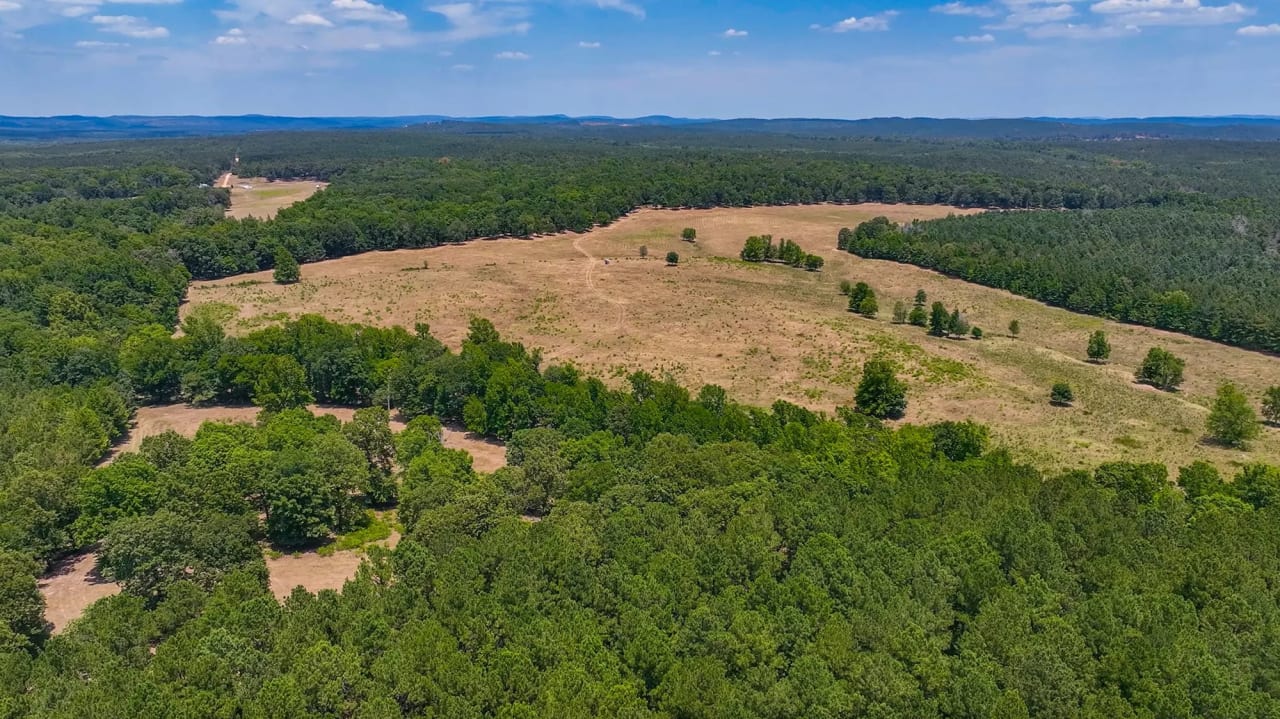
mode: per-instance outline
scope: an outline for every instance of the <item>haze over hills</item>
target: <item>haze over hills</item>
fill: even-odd
[[[441,115],[322,117],[292,117],[257,115],[227,116],[92,116],[71,115],[47,117],[0,116],[0,143],[34,143],[223,135],[271,131],[287,131],[384,129],[445,122],[505,125],[581,127],[677,127],[687,131],[792,134],[853,137],[866,136],[890,137],[1048,140],[1059,139],[1107,140],[1139,138],[1280,141],[1280,117],[1241,115],[1193,117],[1111,118],[902,118],[896,117],[857,119],[784,118],[778,119],[742,118],[733,119],[685,118],[658,115],[630,118],[561,115],[456,117]]]

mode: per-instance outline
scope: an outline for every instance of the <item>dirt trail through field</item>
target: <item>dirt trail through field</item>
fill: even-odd
[[[232,188],[233,176],[231,172],[226,172],[219,177],[214,186],[221,189],[228,189]]]
[[[601,300],[614,306],[617,312],[617,318],[614,330],[620,332],[624,328],[626,316],[626,307],[630,304],[628,301],[616,298],[597,288],[594,277],[597,266],[601,261],[581,244],[589,237],[585,236],[578,236],[573,243],[574,249],[585,256],[583,271],[583,278],[590,292]],[[606,264],[609,260],[603,260]]]

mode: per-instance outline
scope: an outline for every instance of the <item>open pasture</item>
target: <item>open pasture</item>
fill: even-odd
[[[239,219],[251,217],[258,219],[272,219],[279,210],[307,199],[318,191],[327,187],[327,183],[310,180],[269,180],[262,178],[244,178],[232,175],[227,175],[219,181],[219,186],[228,186],[231,190],[231,205],[227,212],[228,217]]]
[[[304,265],[300,284],[280,287],[264,272],[193,284],[185,310],[214,301],[236,308],[229,330],[242,333],[288,317],[315,312],[337,320],[407,326],[422,322],[455,348],[463,341],[469,316],[486,316],[507,336],[543,349],[547,362],[569,361],[616,384],[633,369],[671,375],[690,388],[715,382],[741,401],[766,405],[780,398],[820,410],[851,404],[863,361],[879,354],[898,362],[910,386],[907,422],[974,419],[991,425],[995,438],[1018,458],[1057,468],[1085,467],[1107,460],[1162,461],[1175,467],[1203,457],[1232,473],[1243,462],[1280,460],[1280,431],[1268,428],[1248,453],[1203,443],[1204,421],[1217,383],[1232,380],[1256,402],[1266,386],[1280,384],[1280,359],[1184,336],[1085,316],[906,265],[861,259],[833,248],[838,230],[882,214],[900,222],[962,212],[949,207],[897,205],[824,205],[710,210],[641,210],[603,229],[531,239],[496,239],[435,248],[373,253]],[[919,328],[889,322],[895,300],[910,303],[917,289],[961,311],[987,334],[983,341],[932,338]],[[792,240],[827,260],[822,273],[737,260],[745,237],[765,233]],[[1149,348],[1159,345],[1187,360],[1186,382],[1176,395],[1134,384],[1131,373]],[[880,317],[872,321],[849,313],[837,286],[843,280],[869,282],[879,297]],[[1115,351],[1108,365],[1084,362],[1086,338],[1095,328],[1107,331]],[[1073,408],[1049,406],[1049,385],[1061,379],[1071,383],[1078,398]],[[1010,338],[1005,330],[1012,319],[1021,321],[1021,337]],[[696,244],[679,239],[684,226],[697,229]],[[678,267],[664,263],[668,250],[680,253]]]

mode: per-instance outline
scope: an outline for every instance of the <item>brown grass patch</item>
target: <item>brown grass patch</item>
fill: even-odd
[[[46,603],[45,618],[52,626],[52,631],[55,635],[65,629],[69,623],[80,617],[89,606],[98,600],[121,592],[120,585],[102,578],[95,570],[96,556],[91,551],[66,558],[57,563],[51,571],[39,580],[38,587]]]
[[[1256,399],[1266,386],[1280,384],[1280,363],[1275,358],[1162,331],[1104,321],[905,265],[861,259],[833,249],[838,229],[883,214],[901,222],[962,212],[949,207],[894,205],[825,205],[713,210],[641,210],[603,229],[530,240],[504,239],[428,249],[373,253],[304,265],[300,284],[280,286],[266,272],[192,285],[185,310],[204,303],[226,302],[239,308],[229,330],[243,332],[280,318],[315,312],[340,321],[406,326],[425,321],[444,342],[459,347],[471,315],[488,317],[505,336],[542,349],[548,362],[570,361],[615,383],[635,368],[670,376],[689,387],[716,382],[738,400],[766,406],[778,397],[823,411],[851,403],[863,361],[882,354],[899,363],[910,386],[908,422],[971,418],[990,424],[996,437],[1019,458],[1051,467],[1078,467],[1116,459],[1163,461],[1175,466],[1203,457],[1226,469],[1245,461],[1280,461],[1280,431],[1268,429],[1250,453],[1200,445],[1206,411],[1218,382],[1230,380]],[[921,329],[887,322],[895,300],[910,301],[916,289],[963,311],[988,334],[984,341],[930,339]],[[824,271],[816,274],[775,265],[749,265],[735,259],[746,236],[764,233],[791,239],[828,260]],[[1178,395],[1143,390],[1132,383],[1132,370],[1153,345],[1164,346],[1187,360],[1187,383]],[[868,281],[880,296],[881,320],[868,320],[849,314],[837,288],[841,279]],[[1086,338],[1095,329],[1106,329],[1115,350],[1111,364],[1097,367],[1083,361]],[[1072,409],[1049,406],[1049,387],[1058,379],[1072,383],[1078,399]],[[1022,323],[1022,338],[1004,337],[1005,328],[1014,317]],[[679,240],[680,229],[689,225],[699,231],[696,245]],[[681,253],[680,267],[667,268],[662,258],[669,249]],[[1138,440],[1136,448],[1114,442],[1122,436]],[[639,246],[648,246],[648,259],[639,258]]]
[[[262,178],[243,178],[228,174],[219,179],[218,187],[231,187],[231,205],[226,214],[229,217],[237,219],[252,217],[259,219],[269,219],[274,217],[279,210],[307,199],[329,184],[312,180],[269,180]]]

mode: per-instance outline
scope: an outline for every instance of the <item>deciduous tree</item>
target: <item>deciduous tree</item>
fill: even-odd
[[[1162,348],[1155,347],[1150,349],[1135,375],[1137,381],[1142,383],[1149,384],[1163,390],[1170,391],[1175,389],[1182,383],[1185,361],[1175,356]]]
[[[1216,397],[1206,422],[1206,427],[1211,438],[1220,443],[1234,448],[1243,448],[1260,434],[1257,416],[1244,394],[1229,382],[1219,386]]]
[[[907,404],[905,383],[897,378],[895,366],[888,360],[874,359],[864,363],[863,374],[855,395],[855,406],[859,412],[877,418],[900,418],[904,414]]]

